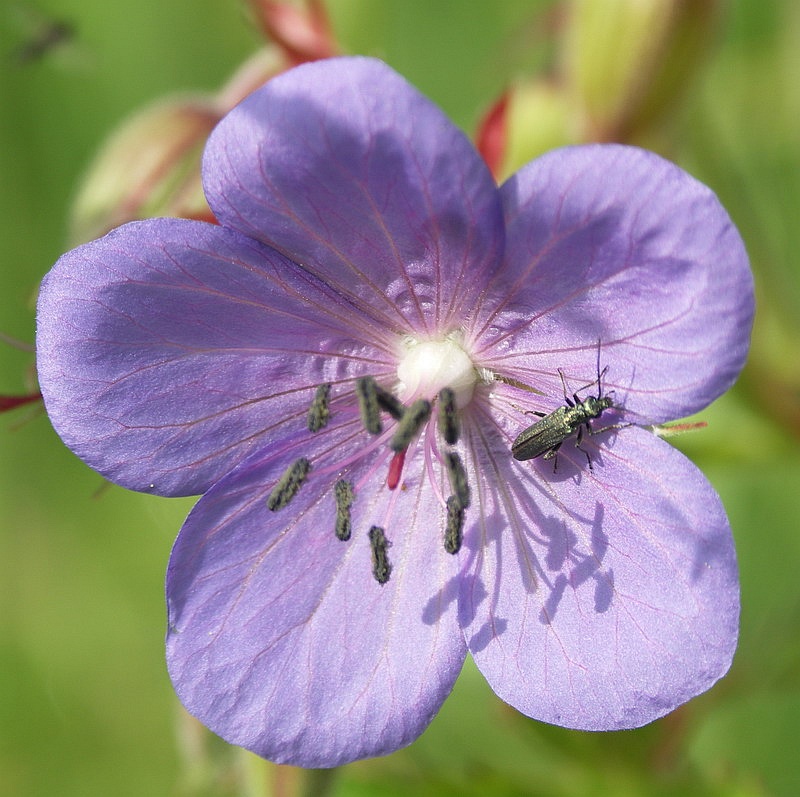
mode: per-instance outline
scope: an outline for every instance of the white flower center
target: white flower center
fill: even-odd
[[[462,408],[468,404],[471,399],[475,383],[478,381],[478,373],[470,357],[453,335],[443,339],[419,341],[410,338],[405,341],[405,353],[401,356],[397,371],[399,384],[398,392],[405,402],[415,398],[433,398],[442,388],[449,387],[455,392],[456,407]]]

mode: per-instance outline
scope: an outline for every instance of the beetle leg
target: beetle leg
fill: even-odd
[[[593,470],[591,459],[589,454],[581,445],[583,438],[584,427],[586,428],[591,436],[594,432],[590,424],[587,420],[585,423],[580,425],[578,429],[575,447],[582,452],[586,456],[590,471]]]
[[[553,472],[557,473],[558,453],[563,441],[558,443],[548,450],[544,454],[542,458],[546,460],[554,459],[554,467]]]

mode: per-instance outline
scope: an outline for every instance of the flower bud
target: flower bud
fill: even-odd
[[[297,64],[334,56],[339,51],[328,18],[323,0],[306,0],[302,2],[287,2],[283,0],[247,0],[255,23],[267,41],[272,42],[291,63]]]
[[[547,151],[577,142],[576,128],[573,112],[566,94],[554,80],[538,79],[526,82],[520,82],[511,87],[485,116],[477,135],[477,147],[486,160],[497,180],[501,182],[522,166]]]
[[[158,216],[214,220],[203,193],[200,172],[200,164],[207,137],[222,116],[248,94],[287,66],[274,50],[266,49],[258,53],[241,67],[216,97],[210,95],[178,96],[163,99],[145,108],[126,120],[109,138],[88,169],[73,206],[70,225],[70,237],[73,245],[93,239],[128,221]]]
[[[631,141],[654,126],[686,89],[703,58],[718,15],[719,0],[603,0],[573,0],[566,32],[564,72],[582,118],[581,140],[586,141]]]
[[[92,239],[127,221],[155,216],[209,217],[212,213],[205,202],[200,181],[200,159],[206,139],[221,116],[208,99],[187,97],[164,100],[141,111],[128,120],[108,140],[91,166],[74,204],[71,225],[71,238],[75,243]]]

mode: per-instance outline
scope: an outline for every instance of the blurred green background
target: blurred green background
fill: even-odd
[[[419,742],[387,758],[350,765],[336,775],[334,795],[795,795],[800,793],[800,637],[800,453],[800,335],[800,6],[792,0],[665,3],[693,9],[669,45],[656,92],[644,100],[639,86],[639,118],[624,118],[598,105],[620,88],[616,67],[626,54],[625,36],[598,32],[624,0],[569,3],[499,0],[329,0],[332,24],[344,51],[380,55],[440,104],[469,134],[502,88],[517,80],[521,112],[515,134],[531,150],[596,134],[649,144],[714,188],[742,231],[754,264],[759,305],[751,360],[737,387],[700,416],[710,425],[675,441],[701,466],[720,493],[731,519],[740,557],[743,600],[741,643],[732,671],[716,688],[660,722],[634,732],[587,734],[550,727],[522,718],[498,701],[469,664],[449,701]],[[0,416],[0,795],[132,795],[248,795],[293,793],[299,773],[271,766],[215,740],[182,715],[165,672],[163,576],[171,543],[192,501],[156,499],[106,485],[64,448],[34,404]],[[4,0],[0,19],[0,334],[31,344],[36,283],[67,245],[68,214],[82,174],[105,138],[128,114],[168,93],[184,90],[215,91],[261,42],[244,5],[233,0],[140,0],[129,4],[99,0]],[[0,340],[0,394],[21,394],[31,389],[33,354]],[[34,46],[55,22],[69,22],[71,32],[42,53]],[[647,73],[634,56],[629,73]]]

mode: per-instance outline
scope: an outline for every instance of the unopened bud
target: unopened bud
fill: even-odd
[[[211,213],[205,201],[200,180],[200,160],[207,137],[221,117],[212,103],[201,98],[183,98],[163,101],[140,112],[126,122],[112,135],[92,164],[76,199],[72,214],[71,235],[74,243],[90,240],[127,221],[157,216],[210,217]]]
[[[307,0],[291,2],[284,0],[248,0],[255,22],[267,41],[275,45],[289,62],[296,64],[331,57],[337,54],[338,50],[324,4],[321,0]]]
[[[246,96],[288,65],[267,48],[246,61],[217,96],[180,96],[164,99],[140,111],[124,122],[109,138],[89,168],[73,206],[70,229],[72,244],[78,244],[93,239],[128,221],[159,216],[179,217],[215,221],[203,193],[200,172],[202,155],[208,136],[222,116]]]
[[[538,79],[525,82],[519,82],[507,90],[486,115],[477,135],[477,147],[488,163],[497,181],[501,182],[525,164],[549,150],[577,142],[575,121],[569,99],[556,82],[548,79]]]
[[[582,119],[581,139],[585,141],[630,141],[646,132],[667,112],[690,83],[708,48],[708,42],[717,17],[719,0],[573,0],[566,35],[564,72]]]

